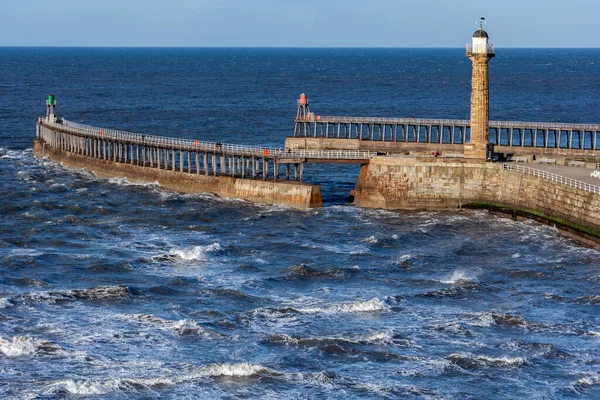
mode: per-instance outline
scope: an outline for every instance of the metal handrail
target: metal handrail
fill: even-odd
[[[551,173],[545,171],[523,166],[507,164],[503,164],[503,170],[511,170],[522,173],[531,175],[573,187],[587,191],[595,193],[600,193],[600,186],[593,185],[580,181],[571,178],[565,177]]]
[[[470,120],[448,119],[401,118],[367,117],[332,116],[317,116],[316,119],[307,120],[302,118],[296,120],[296,122],[336,123],[357,123],[374,124],[423,125],[446,126],[470,126]],[[547,122],[509,121],[489,121],[489,127],[496,128],[524,128],[574,130],[600,131],[600,124],[561,123]]]
[[[285,151],[281,149],[264,147],[219,143],[188,139],[181,139],[162,136],[142,134],[90,126],[62,119],[62,123],[51,122],[46,120],[42,120],[44,125],[60,130],[65,130],[76,135],[91,138],[118,141],[133,144],[191,151],[204,151],[221,152],[229,154],[255,156],[274,158],[309,158],[332,159],[369,159],[377,155],[376,152],[352,150],[291,150]]]
[[[469,54],[495,54],[495,46],[492,44],[476,44],[468,43],[466,46],[466,53]]]

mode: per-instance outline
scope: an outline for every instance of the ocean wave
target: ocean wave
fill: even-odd
[[[502,349],[513,351],[525,351],[535,353],[545,358],[552,359],[564,359],[571,358],[572,355],[552,344],[546,343],[542,343],[530,342],[519,340],[508,342],[498,346]]]
[[[427,292],[425,293],[414,295],[417,297],[432,299],[441,299],[445,298],[460,299],[465,299],[470,297],[474,291],[477,291],[480,287],[476,284],[470,282],[467,284],[464,283],[459,285],[455,285],[449,288],[445,288]]]
[[[203,246],[196,246],[188,248],[174,248],[170,250],[168,254],[156,256],[153,257],[154,260],[165,261],[173,261],[177,260],[190,261],[206,261],[209,257],[209,253],[216,253],[221,251],[223,249],[219,243],[214,243],[209,245]]]
[[[130,298],[134,295],[134,291],[128,287],[123,285],[117,286],[99,286],[86,289],[77,289],[54,291],[47,291],[31,292],[15,297],[18,299],[24,299],[29,301],[42,302],[76,301],[76,300],[93,301],[113,301],[126,299]]]
[[[336,245],[317,244],[307,243],[303,243],[299,246],[306,248],[317,249],[321,249],[331,253],[341,254],[348,255],[346,254],[354,255],[358,255],[369,254],[370,252],[367,246],[365,245],[340,244]]]
[[[492,312],[487,312],[483,313],[476,314],[476,319],[467,323],[472,326],[487,327],[494,325],[498,325],[510,327],[523,327],[531,325],[527,320],[520,316],[515,315]]]
[[[600,295],[588,295],[590,296],[585,296],[575,299],[575,302],[582,304],[599,305],[600,305]]]
[[[32,153],[32,149],[31,148],[24,150],[13,150],[2,148],[0,148],[0,159],[16,160],[20,160],[26,157],[29,158],[31,153]]]
[[[362,300],[346,303],[340,303],[322,307],[300,308],[297,311],[304,314],[336,314],[359,313],[382,312],[388,311],[389,308],[385,302],[377,298],[374,298],[370,300]]]
[[[12,299],[3,297],[4,298],[0,298],[0,309],[2,309],[14,306],[14,303]]]
[[[210,339],[226,338],[227,336],[203,327],[193,320],[186,319],[174,321],[165,319],[149,314],[122,314],[118,317],[125,321],[151,326],[166,330],[171,331],[181,336],[194,335],[202,336],[203,338]]]
[[[455,334],[459,334],[465,336],[473,336],[473,332],[463,325],[464,324],[454,322],[452,323],[448,323],[441,325],[435,326],[434,330]]]
[[[600,374],[596,373],[585,373],[585,376],[577,380],[573,385],[573,389],[578,392],[580,392],[585,389],[587,389],[600,384]]]
[[[155,379],[149,378],[146,379],[142,378],[137,379],[133,378],[122,378],[124,379],[94,380],[75,380],[69,379],[56,382],[52,384],[46,392],[48,394],[84,396],[105,395],[117,392],[135,392],[172,386],[174,383],[172,379],[164,378],[159,378]]]
[[[470,353],[455,353],[446,357],[451,363],[463,369],[469,370],[478,369],[485,367],[504,368],[518,368],[522,366],[526,363],[526,359],[521,357],[493,357],[474,355]]]
[[[450,278],[446,279],[439,280],[439,282],[447,284],[456,285],[460,285],[467,286],[471,284],[475,281],[475,277],[468,274],[464,271],[454,271]]]
[[[7,357],[16,357],[31,356],[37,354],[54,354],[65,351],[60,346],[52,342],[42,340],[26,336],[16,336],[9,340],[5,340],[0,337],[0,353]]]
[[[151,183],[142,183],[130,182],[127,178],[123,177],[120,178],[109,178],[108,181],[109,183],[114,184],[121,186],[131,186],[152,187],[160,187],[160,183],[156,181]]]
[[[420,362],[415,365],[403,368],[397,372],[401,376],[413,378],[427,378],[441,376],[454,367],[451,361],[446,359],[428,359],[426,360],[416,360]]]
[[[413,265],[414,264],[420,262],[423,258],[424,256],[419,254],[405,253],[407,254],[402,254],[397,257],[393,263],[395,265],[402,268],[406,269],[410,269]]]
[[[378,239],[375,238],[375,236],[371,236],[365,239],[362,239],[363,242],[365,242],[373,244],[377,244],[379,242]]]
[[[543,272],[542,271],[526,270],[510,270],[506,272],[507,276],[512,278],[523,279],[541,279],[546,278],[547,275]]]
[[[281,373],[265,367],[259,364],[245,363],[238,363],[236,364],[226,363],[224,364],[215,364],[201,367],[196,370],[193,374],[194,377],[244,377],[255,376],[260,374],[277,375]]]
[[[172,376],[148,378],[115,378],[104,380],[95,379],[83,380],[76,380],[70,379],[58,381],[48,385],[47,394],[63,394],[83,396],[106,395],[117,392],[142,392],[150,390],[167,388],[175,385],[193,381],[202,378],[211,378],[228,377],[232,378],[241,377],[248,377],[262,375],[271,375],[276,376],[280,374],[275,371],[258,364],[243,363],[233,364],[224,363],[226,364],[215,364],[206,366],[196,367],[188,372],[176,374]]]
[[[307,347],[311,347],[330,344],[370,345],[376,344],[379,345],[392,345],[400,342],[395,337],[393,331],[388,330],[365,335],[354,335],[330,337],[311,337],[305,338],[299,337],[295,337],[285,334],[279,334],[270,336],[267,340],[268,343]]]
[[[298,264],[288,269],[284,279],[289,280],[307,279],[314,278],[324,277],[335,278],[341,278],[339,279],[348,278],[352,274],[359,272],[360,268],[351,268],[347,269],[343,268],[335,269],[329,269],[324,271],[320,271],[310,267],[304,264]]]
[[[250,312],[255,321],[257,321],[259,325],[274,326],[280,328],[284,326],[295,326],[300,325],[304,322],[296,315],[298,310],[291,308],[280,308],[282,309],[267,307],[256,309]]]

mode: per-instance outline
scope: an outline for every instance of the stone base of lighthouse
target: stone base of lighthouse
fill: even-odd
[[[475,143],[471,142],[469,143],[465,143],[464,148],[464,154],[465,158],[474,159],[487,159],[487,143],[484,142],[480,143]]]

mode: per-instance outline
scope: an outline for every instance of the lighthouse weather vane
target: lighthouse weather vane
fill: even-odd
[[[485,17],[481,17],[479,21],[476,22],[476,24],[479,24],[481,29],[483,29],[483,24],[487,23],[486,22]]]

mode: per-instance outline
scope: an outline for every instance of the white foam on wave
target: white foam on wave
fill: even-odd
[[[26,337],[14,337],[10,341],[0,338],[0,352],[8,357],[14,357],[27,356],[35,354],[39,345],[41,342],[37,339]]]
[[[56,382],[50,385],[50,393],[65,393],[82,396],[102,395],[122,391],[137,391],[141,388],[145,388],[149,389],[156,387],[172,386],[174,383],[172,379],[164,378],[142,378],[138,379],[134,378],[129,378],[119,379],[117,378],[104,381],[98,380],[75,380],[69,379]]]
[[[344,244],[334,245],[318,244],[304,243],[299,246],[315,249],[322,249],[332,253],[341,254],[349,254],[354,255],[369,254],[369,250],[366,245],[360,245]]]
[[[36,249],[24,248],[16,248],[10,250],[11,255],[16,256],[24,256],[35,257],[43,255],[44,253]]]
[[[247,377],[262,374],[279,375],[276,371],[271,370],[259,364],[243,363],[233,364],[225,363],[196,367],[193,371],[183,374],[179,373],[172,376],[148,378],[115,378],[104,380],[93,379],[87,380],[79,380],[67,379],[52,383],[48,387],[47,393],[67,393],[73,395],[89,396],[96,395],[105,395],[117,392],[137,392],[151,389],[168,387],[196,380],[199,378],[236,377]]]
[[[334,336],[322,336],[302,338],[295,337],[285,334],[281,334],[273,336],[274,341],[295,345],[301,345],[308,342],[312,343],[325,342],[329,341],[334,342],[339,342],[353,344],[394,344],[394,334],[392,330],[385,330],[387,331],[376,332],[364,335]]]
[[[226,363],[224,364],[217,364],[201,367],[192,375],[195,377],[200,377],[204,376],[215,377],[223,376],[232,377],[246,377],[264,373],[275,373],[275,371],[269,369],[259,364],[245,363],[240,363],[234,364]]]
[[[13,301],[9,298],[2,297],[1,299],[0,297],[0,309],[2,309],[10,307],[14,305]]]
[[[203,327],[193,320],[185,319],[173,321],[161,318],[153,315],[145,314],[121,314],[117,317],[128,322],[133,322],[152,326],[161,329],[174,332],[180,335],[199,335],[207,339],[223,337],[225,336],[211,331]]]
[[[477,313],[476,315],[476,319],[468,322],[467,323],[472,326],[481,327],[489,327],[495,325],[495,321],[492,314],[488,312],[486,313]]]
[[[587,388],[591,387],[595,385],[600,385],[600,375],[597,373],[585,373],[586,376],[583,377],[577,380],[574,385],[577,389],[583,388]]]
[[[373,244],[379,243],[378,242],[378,240],[374,237],[376,236],[371,236],[367,238],[362,240],[362,241],[367,242]]]
[[[406,368],[404,368],[398,371],[401,376],[414,378],[415,377],[432,377],[439,376],[445,373],[448,369],[452,367],[452,363],[448,360],[444,359],[428,359],[430,360],[419,361],[415,364],[410,365]]]
[[[466,283],[470,283],[474,281],[475,280],[475,276],[471,276],[465,271],[459,270],[453,272],[452,276],[446,279],[443,279],[439,280],[439,282],[447,284],[457,285]]]
[[[188,261],[204,261],[208,258],[207,254],[220,251],[222,249],[220,244],[217,242],[210,245],[204,246],[196,246],[189,248],[174,248],[169,251],[169,255],[178,257],[183,260]]]
[[[123,177],[119,177],[121,178],[109,178],[108,181],[109,183],[114,184],[121,186],[132,186],[153,187],[160,187],[160,185],[158,181],[157,181],[150,183],[142,183],[130,182],[127,178]]]
[[[379,312],[387,311],[389,308],[383,301],[377,298],[374,298],[370,300],[363,300],[347,303],[341,303],[323,307],[303,308],[298,309],[299,312],[306,314],[333,314],[356,313]]]
[[[17,159],[21,159],[29,155],[32,151],[32,149],[20,150],[9,150],[4,148],[0,148],[0,159],[6,159],[10,160]]]
[[[26,336],[16,336],[9,340],[6,340],[0,337],[0,353],[7,357],[18,357],[31,356],[41,351],[48,353],[55,353],[62,350],[61,347],[54,343]]]
[[[61,301],[90,300],[88,301],[106,301],[129,298],[131,296],[131,292],[127,286],[118,285],[120,286],[98,286],[85,289],[77,289],[50,291],[37,291],[29,292],[19,296],[18,298],[23,298],[27,300],[34,301],[52,302]]]
[[[405,263],[411,260],[416,258],[416,255],[412,254],[402,254],[396,259],[397,260],[393,263],[397,265]]]
[[[470,362],[480,366],[485,366],[503,368],[517,368],[522,366],[526,363],[526,359],[521,357],[510,357],[506,356],[500,357],[494,357],[475,355],[468,353],[455,353],[445,357],[460,366],[462,360]]]

